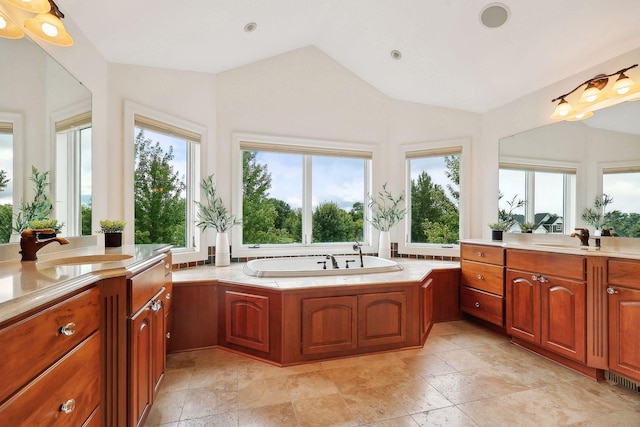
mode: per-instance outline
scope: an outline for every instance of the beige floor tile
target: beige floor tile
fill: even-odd
[[[154,426],[179,421],[181,416],[182,411],[188,392],[185,390],[165,392],[164,390],[159,393],[155,402],[147,418],[145,425],[148,426]]]
[[[450,335],[443,335],[439,336],[429,336],[426,341],[424,347],[425,350],[433,354],[437,354],[443,352],[462,349],[459,346],[446,337]]]
[[[300,400],[336,394],[339,393],[337,386],[327,374],[325,371],[319,371],[287,376],[285,384],[290,400],[294,402]]]
[[[410,416],[405,416],[382,421],[366,424],[367,426],[376,427],[417,427],[420,425]]]
[[[171,369],[167,368],[163,382],[162,381],[161,391],[164,392],[183,390],[190,388],[190,382],[195,368],[189,368]]]
[[[587,378],[581,378],[572,382],[572,384],[594,395],[599,399],[616,407],[617,410],[633,410],[640,411],[640,393],[628,389],[620,385],[607,381],[599,383]],[[640,420],[638,423],[640,427]]]
[[[457,372],[457,370],[437,356],[432,354],[424,354],[422,355],[414,356],[403,358],[402,360],[406,366],[406,370],[413,376],[425,377],[431,375],[441,375],[449,373]]]
[[[355,390],[387,385],[396,384],[408,379],[412,376],[404,363],[399,360],[393,363],[385,362],[332,369],[324,371],[333,381],[338,388],[343,393]]]
[[[297,422],[294,410],[291,403],[284,403],[281,404],[257,408],[239,411],[238,414],[239,425],[245,427],[293,427],[297,426]]]
[[[246,409],[272,405],[290,402],[291,400],[287,391],[286,382],[286,377],[277,377],[273,378],[268,378],[252,380],[245,380],[238,384],[238,410]]]
[[[430,384],[450,401],[455,404],[459,404],[488,398],[494,396],[486,390],[481,385],[476,383],[470,378],[461,373],[453,373],[436,376],[431,376],[425,379]]]
[[[189,386],[190,389],[203,388],[213,388],[223,390],[237,390],[238,382],[238,373],[237,368],[229,366],[231,367],[222,367],[216,368],[212,367],[194,370],[190,379]]]
[[[358,424],[365,424],[402,417],[408,415],[402,406],[401,402],[396,400],[388,387],[374,387],[376,388],[361,389],[346,393],[342,393],[345,402]]]
[[[226,413],[200,418],[191,419],[182,421],[178,424],[178,427],[239,427],[238,415],[235,411]]]
[[[167,355],[167,359],[166,363],[167,369],[195,368],[196,362],[196,356],[195,352],[185,352],[181,353],[176,353]]]
[[[569,425],[569,427],[638,427],[640,424],[640,413],[636,411],[628,410],[618,411],[586,420],[581,422]]]
[[[443,408],[437,409],[410,415],[416,421],[419,426],[436,427],[477,427],[477,424],[456,406],[451,406]]]
[[[262,362],[255,360],[251,360],[238,365],[238,377],[239,381],[278,377],[285,377],[294,372],[284,371],[283,368]]]
[[[200,388],[188,390],[180,419],[180,421],[189,419],[207,417],[237,410],[237,402],[238,398],[237,391],[233,392],[214,388]]]
[[[357,425],[356,421],[346,405],[341,395],[336,394],[314,398],[301,400],[294,402],[294,410],[300,427],[332,426],[339,427],[348,427]]]
[[[454,405],[446,398],[426,381],[420,378],[410,379],[402,383],[390,386],[389,390],[394,399],[398,401],[405,411],[409,414],[426,411]]]
[[[475,354],[473,348],[469,348],[465,349],[455,350],[438,353],[438,357],[443,360],[447,361],[447,363],[458,371],[462,371],[483,368],[490,368],[492,365]]]

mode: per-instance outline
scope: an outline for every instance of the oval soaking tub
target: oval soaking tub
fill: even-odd
[[[370,256],[362,256],[364,268],[360,266],[360,261],[359,256],[347,256],[334,256],[339,268],[332,268],[332,261],[322,256],[299,257],[283,258],[275,258],[251,260],[245,264],[243,269],[245,274],[256,277],[293,277],[339,275],[382,273],[402,270],[402,266],[396,262],[391,260]],[[345,268],[349,260],[349,268]],[[323,268],[326,261],[326,269]]]

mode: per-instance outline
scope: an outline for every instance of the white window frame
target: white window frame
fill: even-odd
[[[208,256],[207,245],[207,238],[195,225],[197,221],[195,201],[201,201],[200,183],[202,176],[202,171],[207,170],[206,160],[209,149],[215,151],[215,143],[208,140],[208,133],[206,127],[142,105],[129,100],[125,100],[124,111],[124,183],[125,188],[124,211],[125,221],[133,226],[125,227],[124,238],[129,245],[134,243],[135,204],[134,197],[134,181],[135,159],[134,153],[135,137],[135,115],[143,116],[160,122],[196,133],[200,135],[200,142],[196,148],[188,152],[189,160],[193,169],[191,176],[186,176],[187,192],[187,222],[192,221],[187,227],[191,228],[191,238],[187,232],[187,248],[172,248],[172,260],[173,264],[201,261],[206,260]],[[191,202],[188,201],[191,195]]]
[[[377,252],[377,244],[372,245],[372,228],[366,218],[369,218],[368,195],[375,186],[382,186],[376,180],[372,171],[376,169],[379,150],[378,145],[369,143],[355,143],[274,136],[250,134],[234,133],[232,137],[232,198],[231,203],[232,211],[238,218],[242,218],[243,206],[242,157],[241,142],[245,141],[255,144],[290,146],[293,152],[303,149],[317,149],[318,153],[312,155],[322,156],[322,150],[343,150],[371,154],[371,159],[365,162],[365,186],[363,198],[364,207],[365,227],[363,234],[362,251],[366,253]],[[312,213],[311,204],[312,187],[311,176],[311,169],[308,164],[303,173],[303,203],[309,206],[307,210],[303,209],[303,216],[302,243],[282,244],[269,244],[251,245],[242,243],[242,226],[233,227],[231,236],[233,257],[240,258],[262,256],[304,255],[315,255],[327,253],[353,253],[352,242],[335,242],[311,243],[312,228],[311,217]],[[311,156],[306,156],[304,162],[311,162]]]
[[[520,170],[531,169],[531,172],[565,173],[565,177],[563,180],[564,189],[563,190],[563,230],[562,234],[568,234],[574,229],[576,225],[579,200],[578,187],[581,172],[580,163],[576,162],[556,161],[550,160],[500,156],[499,170],[505,168],[512,169],[516,169],[520,166]],[[535,203],[533,204],[527,204],[525,208],[525,221],[534,217]],[[535,194],[535,188],[532,180],[528,174],[525,181],[527,186],[526,193]],[[575,183],[573,189],[566,177],[569,171],[573,171]],[[572,198],[571,190],[576,191]],[[602,186],[602,180],[600,180],[600,189]],[[527,194],[524,195],[526,200]]]
[[[22,114],[16,113],[12,113],[0,112],[0,122],[12,123],[13,165],[13,174],[9,177],[12,181],[13,187],[13,212],[15,214],[20,205],[21,200],[28,200],[23,193],[24,189],[23,182],[26,182],[26,178],[31,175],[31,166],[26,171],[23,158],[23,148],[25,144],[24,137],[24,119]]]
[[[470,203],[470,195],[466,189],[470,188],[469,181],[471,141],[467,138],[458,138],[458,139],[401,144],[400,149],[401,160],[403,164],[405,187],[405,205],[407,213],[401,226],[404,231],[404,238],[398,240],[398,250],[399,254],[458,257],[460,253],[460,244],[452,244],[415,243],[410,242],[411,228],[411,176],[409,168],[409,157],[424,152],[424,157],[429,157],[430,153],[434,155],[451,150],[458,149],[461,157],[460,162],[460,189],[459,212],[460,239],[469,238],[470,222],[470,215],[466,210]]]

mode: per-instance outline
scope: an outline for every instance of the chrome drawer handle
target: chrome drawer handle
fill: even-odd
[[[70,414],[75,409],[76,403],[74,399],[69,399],[69,400],[61,404],[60,409],[60,411],[66,414]]]
[[[479,257],[483,257],[484,255],[484,253],[482,252],[478,252],[477,255]]]
[[[480,308],[480,304],[477,300],[474,305],[475,305],[476,308]]]
[[[534,275],[533,274],[531,278],[533,282],[534,281],[538,281],[539,277],[538,279],[538,276]]]
[[[479,274],[478,276],[477,274],[477,278],[478,280],[482,280],[484,279],[483,275]]]
[[[62,335],[69,336],[73,335],[76,331],[77,329],[77,325],[73,322],[69,322],[69,323],[65,325],[60,328],[60,332]]]
[[[151,306],[151,310],[155,312],[158,312],[162,306],[162,302],[158,300],[157,300],[153,302],[152,302]]]
[[[546,277],[540,276],[539,279],[540,283],[547,283],[548,281],[548,279],[544,278]]]
[[[170,269],[170,267],[171,267],[169,263],[166,263],[165,266],[166,269]]]
[[[610,295],[618,294],[618,291],[613,288],[609,287],[607,289],[607,293]]]
[[[167,293],[165,297],[165,298],[169,300],[170,298],[171,300],[171,294],[169,293]]]

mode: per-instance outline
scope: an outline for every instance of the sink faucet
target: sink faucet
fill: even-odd
[[[361,245],[357,242],[355,242],[353,246],[353,249],[354,251],[358,251],[360,260],[360,267],[362,268],[364,267],[363,262],[363,258],[362,254]]]
[[[589,230],[586,228],[575,228],[575,232],[571,234],[571,237],[577,237],[579,238],[581,242],[581,246],[586,247],[590,246],[589,245]]]
[[[325,255],[326,259],[330,259],[332,264],[332,268],[335,269],[339,269],[339,265],[338,265],[337,261],[333,255],[327,254],[329,255]]]
[[[26,229],[21,234],[20,244],[22,257],[21,261],[36,261],[37,257],[36,254],[38,250],[50,243],[55,241],[62,245],[70,243],[69,241],[61,237],[57,237],[40,240],[38,236],[39,233],[53,233],[55,230],[50,229],[35,231],[30,229]]]

